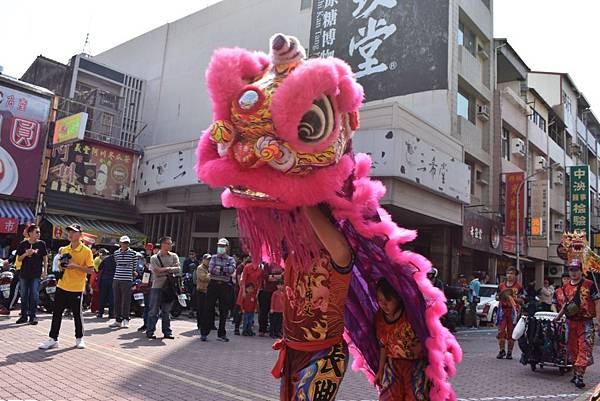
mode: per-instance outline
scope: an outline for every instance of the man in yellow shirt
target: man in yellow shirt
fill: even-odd
[[[39,346],[40,349],[48,349],[58,347],[58,338],[64,310],[69,307],[73,313],[76,336],[76,347],[80,349],[85,348],[85,343],[83,339],[83,320],[81,307],[82,301],[82,294],[85,289],[87,275],[94,271],[94,263],[91,249],[81,242],[81,226],[76,223],[66,228],[70,244],[60,249],[61,258],[60,265],[60,269],[63,276],[59,279],[55,296],[55,302],[49,339]]]

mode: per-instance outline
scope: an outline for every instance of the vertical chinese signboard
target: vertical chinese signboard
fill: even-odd
[[[431,90],[448,88],[448,58],[449,0],[313,0],[309,55],[325,57],[335,56],[348,62],[365,90],[367,101]]]
[[[571,204],[570,212],[571,220],[571,231],[579,231],[585,233],[589,242],[590,239],[590,223],[589,219],[590,201],[589,170],[589,166],[574,166],[570,167],[570,178],[571,186],[570,190]]]
[[[47,98],[13,89],[0,84],[0,194],[31,200],[36,198],[39,182],[43,148],[44,150],[51,100]]]
[[[549,207],[548,201],[549,181],[547,180],[538,180],[530,182],[531,200],[531,205],[530,209],[531,213],[531,218],[530,233],[531,241],[530,245],[533,247],[548,247],[548,229]]]
[[[503,238],[503,247],[505,251],[516,253],[517,229],[519,223],[519,235],[521,239],[522,249],[525,244],[524,237],[525,232],[524,217],[524,197],[525,189],[522,188],[524,180],[524,173],[521,172],[517,173],[510,173],[506,174],[506,198],[505,221],[505,234]],[[519,221],[517,222],[517,203],[519,203]],[[517,193],[520,187],[519,202],[517,202]]]
[[[135,153],[117,149],[91,142],[79,142],[71,144],[59,145],[53,148],[48,182],[47,187],[51,190],[79,195],[95,196],[115,200],[126,200],[130,199],[131,186],[134,163]]]

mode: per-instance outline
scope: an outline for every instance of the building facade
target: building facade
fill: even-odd
[[[135,179],[141,149],[136,143],[144,128],[141,118],[144,95],[144,81],[92,60],[83,53],[72,57],[67,65],[39,56],[23,75],[22,80],[52,89],[57,94],[55,111],[56,127],[62,126],[71,129],[72,121],[85,126],[83,137],[68,143],[55,143],[55,138],[49,142],[47,179],[42,189],[43,199],[39,213],[43,219],[42,234],[45,239],[51,240],[56,248],[66,237],[65,227],[73,223],[80,223],[86,232],[99,245],[115,245],[121,235],[129,235],[137,246],[142,246],[146,237],[136,226],[142,221],[134,205]],[[65,117],[71,118],[70,123],[61,123]]]
[[[53,93],[43,88],[26,83],[0,73],[0,259],[8,259],[10,250],[14,249],[22,239],[22,234],[26,225],[35,222],[35,210],[39,206],[40,178],[44,173],[43,164],[49,125],[52,115]]]
[[[211,106],[202,77],[215,48],[236,46],[267,51],[268,38],[277,31],[297,36],[312,56],[332,54],[349,62],[366,90],[366,101],[361,111],[361,129],[355,134],[354,149],[370,154],[374,161],[373,175],[381,178],[388,189],[385,206],[400,225],[418,230],[419,238],[409,246],[431,259],[448,283],[460,272],[495,271],[499,253],[494,205],[498,206],[499,160],[495,161],[493,93],[494,67],[492,1],[450,0],[441,5],[435,1],[376,2],[366,7],[351,2],[254,0],[243,3],[225,0],[198,12],[158,28],[95,56],[93,60],[142,78],[146,82],[143,115],[148,125],[139,142],[145,146],[144,157],[140,166],[136,205],[144,218],[146,231],[153,239],[167,233],[174,234],[182,252],[192,248],[201,252],[212,249],[220,236],[237,237],[235,213],[220,207],[219,192],[197,183],[193,168],[197,139],[211,122]],[[374,19],[385,19],[386,29],[364,35],[360,33]],[[467,230],[462,229],[466,212],[474,215]],[[374,56],[368,54],[368,46],[377,43]],[[418,39],[429,45],[418,48],[413,45]],[[237,29],[222,29],[233,25]]]
[[[582,93],[577,89],[568,74],[531,71],[510,45],[506,39],[495,39],[497,54],[497,96],[498,120],[496,134],[500,141],[502,172],[500,192],[501,197],[500,210],[504,224],[504,250],[507,256],[500,264],[500,274],[508,265],[514,265],[515,250],[514,224],[521,224],[521,267],[524,282],[534,280],[540,284],[545,277],[558,280],[564,270],[564,261],[557,255],[557,247],[564,231],[572,230],[570,211],[570,167],[589,165],[590,204],[589,213],[592,238],[597,229],[598,214],[597,205],[598,147],[597,143],[598,123]],[[514,177],[519,182],[525,181],[523,185],[520,222],[516,223],[516,216],[513,209],[516,194],[511,191],[511,181]]]

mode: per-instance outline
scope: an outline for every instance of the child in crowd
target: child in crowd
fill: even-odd
[[[245,291],[242,297],[241,307],[243,315],[243,327],[242,336],[254,336],[255,334],[253,331],[254,317],[257,306],[257,300],[255,288],[254,284],[248,282],[245,286]]]
[[[277,283],[277,290],[273,292],[271,300],[270,311],[270,321],[271,323],[269,327],[270,333],[271,338],[282,338],[282,326],[284,305],[285,299],[285,295],[283,291],[283,280],[279,280]]]
[[[379,367],[376,378],[376,383],[380,389],[379,401],[422,401],[429,400],[429,383],[424,374],[427,362],[422,346],[413,329],[405,311],[404,303],[397,293],[386,279],[382,278],[377,284],[377,300],[380,308],[375,319],[376,336],[380,345],[380,358]]]

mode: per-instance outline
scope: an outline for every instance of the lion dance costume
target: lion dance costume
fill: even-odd
[[[578,231],[570,232],[563,233],[561,240],[561,245],[566,251],[566,261],[568,265],[575,259],[579,260],[582,265],[582,271],[586,276],[590,271],[596,273],[600,273],[600,256],[592,250],[586,238],[586,234]]]
[[[353,369],[361,370],[373,382],[378,365],[379,349],[373,326],[377,308],[375,284],[382,277],[386,277],[404,301],[409,320],[427,353],[426,375],[431,384],[430,399],[436,401],[456,399],[448,380],[463,355],[454,337],[439,321],[446,312],[444,295],[425,277],[431,266],[423,256],[400,249],[400,245],[413,240],[416,232],[399,228],[378,202],[385,193],[384,185],[367,177],[372,163],[368,155],[352,153],[351,138],[358,125],[358,111],[363,99],[363,91],[346,63],[336,58],[305,59],[304,50],[296,38],[277,33],[271,40],[270,55],[239,49],[220,49],[215,52],[206,73],[207,85],[213,107],[213,123],[200,139],[197,151],[197,173],[200,180],[212,187],[226,187],[222,198],[223,206],[237,208],[241,242],[254,260],[285,261],[285,288],[284,339],[273,347],[281,353],[272,375],[281,378],[281,400],[334,400],[352,352],[354,359]],[[344,235],[353,253],[353,262],[347,267],[336,266],[321,245],[301,208],[316,205],[327,212],[336,228]]]

